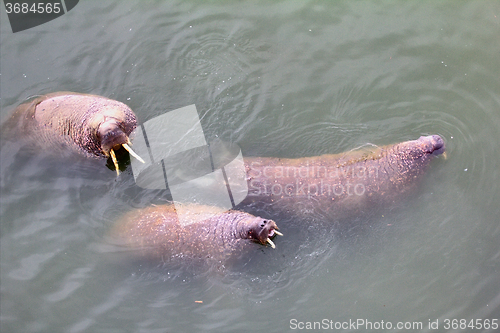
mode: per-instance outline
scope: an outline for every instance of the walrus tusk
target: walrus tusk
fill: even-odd
[[[283,236],[283,234],[275,229],[274,228],[274,232],[276,235]]]
[[[145,162],[138,154],[134,152],[130,146],[126,143],[122,144],[122,145],[124,149],[125,148],[129,153],[131,155],[144,164]]]
[[[115,153],[113,149],[111,149],[110,152],[111,157],[113,162],[116,169],[117,176],[119,176],[120,172],[119,171],[118,161],[117,161]]]
[[[275,244],[271,241],[272,240],[268,238],[267,237],[266,242],[268,242],[273,249],[276,247]]]

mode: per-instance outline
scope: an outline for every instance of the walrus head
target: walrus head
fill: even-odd
[[[100,141],[102,152],[107,156],[109,156],[112,149],[119,149],[123,143],[127,144],[129,141],[128,135],[126,134],[119,121],[113,118],[108,118],[105,122],[101,123],[98,129],[98,137]]]
[[[245,220],[244,235],[243,233],[242,238],[250,239],[264,245],[268,243],[273,248],[275,248],[275,244],[270,240],[277,235],[283,236],[283,234],[278,231],[277,225],[274,221],[257,217]]]
[[[413,160],[415,162],[419,161],[421,163],[425,163],[422,161],[427,161],[434,157],[443,154],[446,158],[445,151],[445,144],[443,139],[438,135],[432,135],[428,136],[422,136],[418,139],[413,141],[409,141],[405,142],[395,145],[399,151],[407,154],[408,158]]]
[[[385,194],[379,198],[386,200],[394,200],[403,193],[408,193],[419,184],[417,179],[423,177],[432,160],[437,156],[443,154],[445,158],[445,144],[443,138],[438,135],[431,135],[429,136],[422,136],[415,140],[407,141],[387,146],[381,147],[381,153],[374,155],[372,159],[367,160],[367,167],[378,171],[372,174],[372,178],[364,184],[365,188],[372,186],[374,190]]]
[[[444,140],[438,135],[432,135],[430,136],[422,136],[416,141],[418,142],[422,145],[423,149],[426,153],[431,154],[436,156],[445,153],[445,147]]]
[[[124,148],[134,157],[143,163],[145,163],[143,159],[132,150],[130,146],[130,141],[127,133],[127,129],[123,127],[123,122],[122,122],[115,118],[108,118],[100,124],[97,132],[97,136],[100,142],[102,152],[103,152],[106,157],[111,157],[116,169],[117,175],[119,175],[119,171],[118,162],[116,158],[115,150],[120,149],[120,146]]]

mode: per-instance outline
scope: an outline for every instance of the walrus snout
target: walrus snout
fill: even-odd
[[[445,144],[443,139],[438,135],[431,135],[429,136],[421,136],[417,141],[422,142],[420,143],[424,145],[424,151],[429,154],[438,155],[439,155],[445,152]]]
[[[132,150],[129,145],[130,141],[125,129],[121,127],[122,123],[116,119],[112,118],[107,120],[99,126],[98,133],[98,137],[100,141],[101,145],[101,149],[106,157],[111,157],[116,169],[117,175],[119,175],[119,171],[118,162],[114,150],[118,149],[121,147],[125,148],[130,154],[141,162],[145,163],[143,159]]]
[[[267,243],[271,245],[271,247],[275,248],[275,244],[270,239],[277,235],[283,236],[280,232],[279,233],[277,224],[273,221],[257,217],[250,222],[250,228],[248,232],[248,238],[256,241],[264,245]]]
[[[129,143],[129,139],[126,133],[121,127],[119,122],[115,119],[110,119],[100,125],[98,131],[98,136],[100,140],[101,144],[101,148],[103,152],[106,156],[109,156],[110,152],[113,148],[118,149],[121,145]]]

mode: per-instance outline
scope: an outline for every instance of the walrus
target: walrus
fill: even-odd
[[[235,208],[241,208],[248,205],[260,204],[306,218],[311,214],[328,216],[337,219],[355,216],[380,205],[386,206],[396,202],[416,187],[434,157],[445,152],[444,140],[439,135],[431,135],[414,140],[381,147],[352,151],[339,154],[300,158],[245,157],[244,161],[248,184],[248,196]],[[217,208],[197,205],[186,205],[185,208],[192,213],[194,223],[186,225],[180,224],[172,204],[164,206],[153,206],[128,213],[114,228],[112,234],[129,247],[138,249],[150,256],[165,258],[181,257],[185,258],[214,259],[220,261],[248,246],[252,240],[263,244],[268,243],[273,247],[272,236],[280,234],[275,222],[235,210],[217,214]]]
[[[89,157],[111,157],[115,166],[117,174],[119,174],[118,164],[115,151],[121,147],[125,148],[132,156],[144,162],[130,147],[129,136],[137,125],[137,118],[133,111],[126,105],[120,102],[100,96],[71,92],[55,92],[34,98],[18,106],[11,118],[7,123],[9,132],[15,131],[23,140],[36,145],[45,151],[52,150],[70,150]]]
[[[188,259],[223,263],[233,255],[243,254],[257,244],[269,244],[273,249],[275,245],[271,239],[276,235],[282,235],[278,230],[278,226],[274,221],[255,216],[245,212],[232,210],[223,212],[217,207],[193,204],[163,204],[130,211],[120,218],[110,230],[108,239],[111,244],[118,245],[126,249],[132,249],[140,258],[159,259],[166,261],[179,259]],[[178,219],[177,211],[184,213],[182,221]]]
[[[374,147],[338,154],[330,154],[312,157],[298,158],[248,157],[244,158],[248,187],[248,196],[238,207],[255,204],[265,204],[267,208],[274,208],[297,215],[306,216],[310,213],[322,214],[335,219],[354,216],[379,205],[385,207],[396,202],[406,194],[410,193],[419,183],[432,159],[445,151],[444,139],[437,135],[430,135],[414,140],[381,147]]]

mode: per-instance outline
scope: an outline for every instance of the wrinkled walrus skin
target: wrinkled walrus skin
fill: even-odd
[[[295,216],[307,216],[311,213],[323,215],[337,219],[361,215],[365,211],[377,206],[386,207],[398,200],[417,186],[433,158],[445,151],[444,139],[437,135],[431,135],[414,140],[381,147],[375,147],[367,151],[356,151],[339,154],[294,159],[255,157],[245,158],[245,163],[249,192],[241,206],[264,203],[269,208],[277,208],[281,211],[291,213]]]
[[[136,128],[137,120],[135,115],[131,109],[123,103],[100,96],[70,92],[57,92],[37,97],[17,107],[9,123],[12,124],[10,131],[15,132],[24,140],[41,148],[43,152],[71,150],[89,157],[107,157],[112,156],[115,162],[114,150],[123,145],[128,146],[130,133]]]
[[[269,239],[280,233],[275,222],[240,211],[227,211],[221,213],[218,208],[207,206],[191,204],[178,206],[169,205],[151,206],[146,208],[134,210],[126,214],[114,225],[109,234],[112,243],[123,246],[124,248],[136,250],[136,256],[166,261],[178,259],[188,259],[223,263],[234,254],[242,254],[260,244],[268,243],[274,248],[274,243]],[[177,216],[176,208],[189,212],[190,219],[189,224],[181,224]]]

